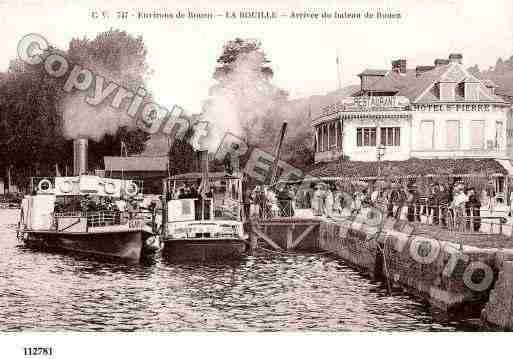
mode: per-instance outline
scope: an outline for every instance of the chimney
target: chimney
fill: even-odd
[[[400,59],[392,61],[392,71],[394,71],[398,73],[405,74],[406,72],[406,68],[407,62],[406,64],[406,59]]]
[[[460,64],[462,64],[462,54],[456,53],[449,55],[449,60],[451,63],[455,63],[456,62]]]
[[[418,77],[422,75],[425,72],[433,70],[436,67],[434,66],[417,66],[415,69],[416,73],[416,77]]]
[[[435,59],[434,63],[435,67],[441,66],[443,65],[447,65],[451,62],[447,59]]]
[[[208,175],[209,169],[209,161],[208,150],[201,150],[200,152],[199,150],[200,169],[203,174],[204,175]]]
[[[73,142],[74,168],[73,175],[75,176],[79,176],[87,173],[88,155],[88,139],[84,138],[73,139]]]
[[[192,172],[197,172],[201,173],[205,171],[205,168],[209,169],[208,168],[210,158],[211,159],[209,155],[208,150],[195,150],[193,160],[191,168],[190,166]]]

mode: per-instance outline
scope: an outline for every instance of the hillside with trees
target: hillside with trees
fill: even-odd
[[[497,94],[509,98],[513,98],[513,56],[512,56],[505,60],[501,58],[497,60],[494,66],[490,66],[488,69],[484,70],[479,69],[478,64],[468,68],[468,71],[479,78],[484,79],[491,80],[497,86],[496,91]]]

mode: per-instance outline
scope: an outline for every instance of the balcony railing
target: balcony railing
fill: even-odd
[[[67,212],[58,212],[53,215],[55,228],[59,231],[65,231],[71,228],[87,232],[91,228],[107,227],[109,226],[128,225],[129,228],[140,228],[144,227],[146,223],[151,222],[152,218],[152,213],[148,211],[127,212],[113,211],[97,211],[93,212],[73,211],[69,211]],[[79,225],[83,222],[83,226]]]
[[[396,203],[389,205],[383,203],[379,203],[373,207],[377,209],[383,214],[383,218],[392,218],[422,224],[432,225],[452,232],[467,233],[502,234],[506,232],[506,227],[510,232],[512,229],[506,218],[507,213],[492,212],[490,215],[477,215],[481,209],[468,208],[461,212],[445,205],[435,206],[430,206],[426,204],[404,204]],[[291,200],[282,200],[275,204],[265,203],[252,206],[252,216],[262,220],[269,220],[274,218],[295,217],[297,209],[305,209],[306,206]],[[355,220],[360,214],[371,207],[367,205],[357,206],[353,203],[349,208],[335,208],[327,209],[322,205],[315,209],[312,209],[312,215],[320,217],[335,218],[342,216],[348,220]]]
[[[489,158],[505,158],[508,156],[506,150],[502,150],[495,148],[488,149],[412,149],[410,154],[412,157],[425,158],[441,157],[460,158],[476,157]]]

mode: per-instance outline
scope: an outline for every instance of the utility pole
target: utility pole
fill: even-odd
[[[340,58],[337,50],[336,62],[337,68],[338,86],[339,91],[342,87],[341,84],[341,80],[340,63]]]
[[[10,193],[11,191],[11,166],[13,165],[8,165],[7,168],[7,174],[8,180],[7,193]]]
[[[385,147],[383,144],[379,144],[377,147],[377,161],[378,159],[377,168],[377,174],[378,180],[380,179],[381,175],[381,160],[384,156],[385,152]]]

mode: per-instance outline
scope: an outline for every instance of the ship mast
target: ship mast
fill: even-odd
[[[287,122],[283,122],[277,142],[274,148],[274,161],[270,171],[269,176],[266,180],[266,183],[272,186],[277,182],[278,178],[277,179],[278,169],[278,164],[280,159],[282,146],[286,131],[287,127]]]

